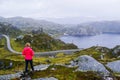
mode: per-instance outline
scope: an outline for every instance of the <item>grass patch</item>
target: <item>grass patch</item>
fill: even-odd
[[[83,55],[88,55],[93,57],[98,60],[99,59],[100,59],[101,52],[97,50],[96,51],[94,47],[90,47],[92,48],[85,49],[81,51],[76,52],[73,56],[76,58],[77,57]]]
[[[19,52],[23,52],[22,51],[24,47],[24,45],[19,43],[20,42],[16,42],[15,39],[11,38],[13,39],[10,39],[11,46],[13,49],[14,50]]]
[[[15,73],[23,70],[25,68],[21,67],[24,66],[24,62],[20,61],[15,61],[7,59],[0,59],[0,62],[1,60],[4,64],[4,66],[9,66],[9,63],[12,62],[13,64],[12,68],[7,68],[9,69],[4,68],[1,70],[0,71],[0,75],[9,74]]]
[[[0,59],[3,59],[7,56],[11,55],[12,53],[7,50],[8,49],[1,48],[0,49]]]

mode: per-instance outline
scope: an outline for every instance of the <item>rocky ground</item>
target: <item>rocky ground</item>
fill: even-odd
[[[103,80],[107,80],[111,79],[109,80],[114,80],[114,78],[111,74],[111,72],[107,70],[105,66],[96,60],[92,57],[87,55],[82,55],[84,56],[80,56],[73,61],[69,62],[72,64],[67,65],[63,65],[61,66],[72,67],[76,67],[78,68],[74,71],[80,71],[84,72],[91,71],[97,72],[99,76],[101,76]],[[28,80],[32,78],[29,76],[25,76],[21,77],[22,72],[17,72],[19,73],[13,74],[4,75],[0,76],[0,79],[4,79],[2,80],[7,79],[20,78],[24,79],[22,78],[27,79],[28,79]],[[111,62],[106,65],[106,66],[112,70],[112,71],[116,72],[120,72],[119,69],[119,65],[120,61],[113,61],[115,62]],[[36,65],[38,66],[34,66],[35,70],[36,71],[45,70],[51,65]],[[59,80],[53,77],[49,77],[51,78],[43,78],[33,79],[36,80]]]
[[[110,49],[103,47],[96,47],[88,49],[78,52],[77,52],[72,56],[77,56],[76,58],[72,59],[69,63],[65,64],[55,64],[50,63],[48,64],[42,64],[34,66],[35,70],[35,72],[31,73],[36,75],[31,75],[31,74],[27,76],[22,75],[23,73],[23,71],[15,73],[15,74],[2,75],[0,76],[0,80],[7,80],[11,79],[14,80],[18,79],[23,79],[30,80],[28,79],[39,80],[61,80],[66,79],[64,80],[73,79],[80,80],[78,79],[85,80],[93,80],[95,77],[95,80],[119,80],[120,78],[120,61],[118,55],[119,57],[119,53],[120,49],[118,45],[116,48]],[[72,76],[72,78],[69,78],[69,76]],[[59,56],[55,58],[62,57],[60,56]],[[64,77],[60,79],[59,78],[59,77]],[[98,51],[98,52],[94,52],[96,51],[94,50]],[[64,55],[61,56],[64,57]],[[87,79],[90,78],[92,79]],[[99,50],[100,52],[99,54]],[[102,54],[102,58],[101,56]],[[112,58],[111,56],[112,54]],[[51,60],[50,61],[51,63]],[[67,76],[64,76],[65,75]]]

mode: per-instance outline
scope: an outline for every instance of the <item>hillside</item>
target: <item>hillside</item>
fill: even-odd
[[[50,21],[42,20],[37,20],[30,18],[20,17],[16,17],[8,18],[0,17],[0,22],[5,22],[9,23],[18,28],[22,30],[22,31],[31,32],[33,30],[37,30],[41,28],[42,28],[45,33],[52,34],[56,35],[57,34],[63,35],[64,33],[69,35],[82,36],[97,35],[103,33],[120,33],[119,28],[120,30],[120,21],[106,21],[90,22],[86,23],[74,24],[58,24]]]
[[[100,22],[95,22],[80,24],[86,26],[91,26],[96,29],[103,33],[120,33],[119,28],[120,30],[120,21],[98,21]]]
[[[120,31],[120,21],[100,21],[98,22],[91,22],[78,24],[74,25],[76,24],[69,25],[71,24],[67,25],[64,25],[67,29],[65,33],[70,35],[77,36],[84,36],[88,35],[86,36],[96,35],[104,33],[120,33],[119,29]]]
[[[65,33],[69,35],[76,36],[92,36],[97,35],[102,33],[97,29],[94,28],[94,27],[86,25],[64,25],[68,28],[66,28],[66,32]]]
[[[47,69],[38,71],[37,69],[34,73],[34,75],[30,75],[31,78],[33,79],[50,77],[54,77],[60,80],[64,80],[62,79],[69,80],[100,80],[104,80],[102,74],[98,73],[100,72],[92,71],[76,71],[78,67],[80,66],[76,67],[78,63],[79,63],[81,67],[83,66],[84,69],[88,69],[88,66],[92,69],[90,66],[92,66],[97,69],[97,68],[101,68],[98,70],[101,70],[103,66],[101,67],[99,67],[101,63],[105,65],[110,62],[118,60],[119,59],[113,56],[112,55],[111,50],[105,47],[98,46],[96,47],[97,46],[93,47],[79,51],[71,55],[64,55],[64,53],[60,53],[56,55],[56,56],[52,58],[53,57],[34,57],[34,64],[36,68],[38,64],[41,67],[46,65],[50,65],[49,66]],[[3,53],[2,52],[2,56],[4,54],[5,57],[1,57],[0,61],[4,61],[6,65],[7,64],[10,62],[13,62],[14,64],[12,68],[4,70],[0,70],[0,75],[7,74],[15,73],[15,71],[13,70],[19,71],[23,70],[25,65],[24,64],[24,60],[22,56],[20,55],[10,54],[6,54],[7,52]],[[115,80],[119,80],[119,79],[120,78],[116,76],[120,73],[117,73],[117,75],[115,75],[116,73],[111,72],[111,76],[108,77],[110,77],[114,76],[114,77],[119,78],[117,79]],[[100,57],[102,53],[106,53],[103,59]],[[3,50],[5,49],[1,48],[0,47],[1,51],[5,51]],[[12,79],[12,80],[21,79],[19,78],[14,78],[16,79]],[[85,64],[89,64],[90,65],[85,66]],[[106,69],[110,71],[107,67]],[[84,55],[89,55],[89,57],[87,56]],[[67,67],[70,66],[72,67]],[[82,64],[81,63],[82,61]],[[98,67],[95,67],[96,66]]]
[[[58,33],[63,31],[64,26],[59,24],[44,20],[36,20],[31,18],[19,17],[6,18],[0,17],[0,22],[5,22],[9,23],[18,28],[24,31],[28,31],[27,32],[34,30],[38,30],[39,28],[43,28],[45,32],[53,34],[54,33]]]
[[[22,31],[12,25],[8,23],[4,23],[6,22],[2,23],[4,22],[0,22],[0,34],[4,34],[12,36],[16,36],[22,33]]]
[[[38,52],[41,51],[39,52],[44,51],[51,51],[58,50],[73,49],[78,49],[76,48],[78,47],[73,44],[67,44],[58,39],[55,39],[48,35],[49,34],[42,33],[40,34],[29,34],[23,35],[25,36],[21,39],[16,39],[16,41],[14,42],[18,43],[18,44],[23,46],[26,42],[30,42],[32,46],[33,49]],[[14,49],[14,47],[16,45],[12,45]],[[19,50],[18,48],[17,52]]]

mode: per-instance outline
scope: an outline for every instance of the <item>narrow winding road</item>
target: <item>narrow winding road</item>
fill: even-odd
[[[52,51],[46,52],[35,52],[35,56],[37,57],[42,56],[53,56],[57,54],[58,53],[62,52],[66,54],[71,54],[77,51],[83,50],[82,47],[81,49],[77,49],[63,50]],[[1,36],[5,37],[6,38],[7,46],[8,50],[13,53],[17,54],[21,54],[21,52],[18,52],[12,49],[10,42],[10,38],[6,35],[2,34]]]

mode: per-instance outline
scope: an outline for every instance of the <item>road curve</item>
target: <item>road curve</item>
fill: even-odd
[[[5,37],[6,38],[7,46],[8,50],[13,53],[20,54],[22,53],[20,52],[18,52],[12,49],[11,46],[9,37],[6,35],[2,34],[1,36]]]
[[[37,57],[42,56],[53,56],[57,54],[58,53],[62,52],[66,54],[72,54],[74,52],[78,51],[83,50],[82,47],[81,49],[77,49],[63,50],[52,51],[46,52],[35,52],[35,56]],[[6,38],[7,46],[8,50],[13,53],[17,54],[21,54],[21,52],[18,52],[12,49],[11,46],[9,37],[6,35],[2,34],[1,36],[5,37]]]

